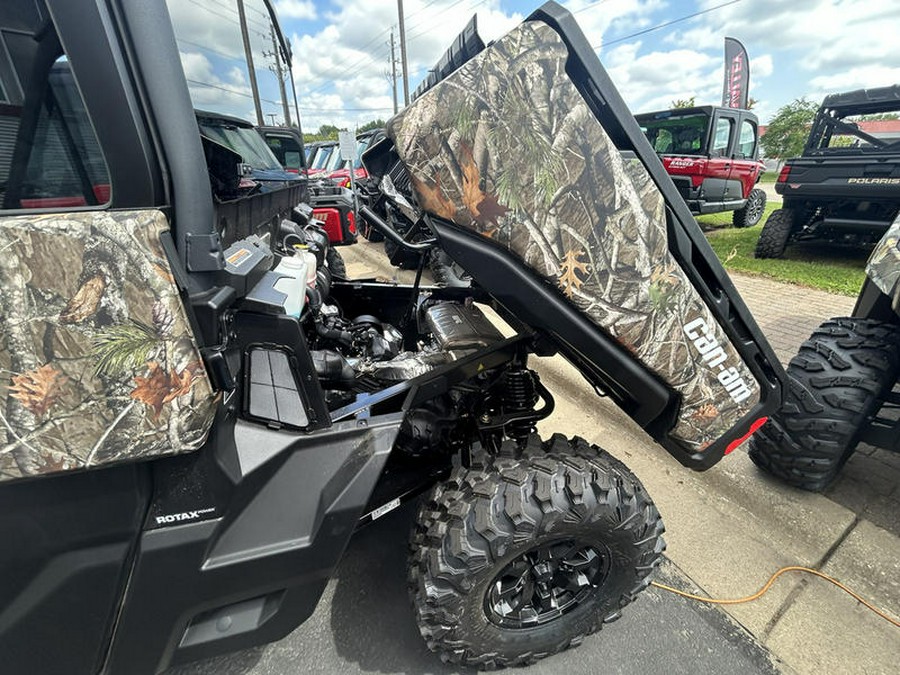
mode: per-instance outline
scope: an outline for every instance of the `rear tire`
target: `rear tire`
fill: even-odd
[[[760,220],[765,209],[766,203],[766,194],[764,190],[757,188],[753,188],[750,192],[744,207],[733,212],[733,226],[740,228],[755,226]]]
[[[786,209],[780,209],[771,213],[763,227],[758,240],[755,251],[755,257],[764,259],[769,258],[778,258],[782,257],[792,232],[794,221],[793,211]]]
[[[329,246],[326,256],[327,266],[333,278],[343,280],[348,279],[345,262],[337,249],[332,246]]]
[[[439,653],[443,660],[467,666],[492,668],[527,664],[580,643],[584,637],[619,617],[621,609],[649,584],[649,576],[662,560],[664,530],[659,514],[639,481],[623,464],[578,437],[570,441],[558,434],[544,444],[533,434],[519,458],[476,454],[469,468],[457,466],[448,480],[436,486],[421,506],[411,541],[410,588],[420,630],[429,648]]]
[[[751,440],[749,456],[760,468],[793,486],[812,491],[821,491],[831,483],[855,449],[861,432],[876,413],[885,394],[891,390],[900,370],[900,330],[895,326],[872,320],[848,318],[826,320],[802,346],[787,368],[789,384],[782,407]]]

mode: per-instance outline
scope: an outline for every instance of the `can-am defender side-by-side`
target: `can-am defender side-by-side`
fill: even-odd
[[[765,209],[766,195],[757,185],[765,167],[759,159],[758,134],[758,120],[754,113],[747,110],[710,106],[698,106],[639,114],[634,116],[693,214],[705,214],[733,211],[732,222],[737,227],[749,227],[758,223]]]
[[[309,228],[309,208],[292,202],[292,187],[248,194],[228,203],[214,199],[194,112],[199,84],[189,88],[178,52],[187,4],[133,0],[17,0],[0,4],[0,76],[10,101],[0,107],[1,127],[14,144],[0,162],[0,314],[0,646],[5,674],[155,673],[176,664],[281,639],[310,615],[355,529],[409,498],[424,494],[411,540],[410,578],[417,621],[430,647],[452,662],[488,666],[527,663],[562,650],[614,619],[647,583],[663,552],[661,518],[640,482],[625,466],[583,439],[535,435],[536,424],[553,410],[553,395],[529,366],[532,357],[559,353],[680,461],[693,469],[708,469],[755,431],[780,403],[781,369],[745,307],[572,17],[552,2],[439,81],[390,123],[381,152],[401,159],[431,236],[410,246],[440,245],[474,275],[471,289],[443,289],[334,279],[326,262],[327,239]],[[478,307],[494,308],[512,329],[505,338]],[[268,2],[258,9],[281,35]]]
[[[838,243],[873,246],[884,234],[900,212],[900,138],[880,138],[863,131],[858,123],[862,116],[900,112],[900,85],[886,87],[833,94],[825,97],[812,124],[802,156],[788,159],[779,174],[774,190],[784,198],[781,208],[772,212],[763,227],[755,251],[756,258],[781,258],[790,242],[821,240]]]
[[[813,491],[822,491],[834,480],[860,443],[896,452],[900,450],[900,392],[897,388],[900,369],[900,221],[899,216],[874,249],[866,268],[866,277],[851,317],[830,318],[816,329],[788,365],[784,404],[758,436],[751,441],[750,457],[761,468],[794,486]]]

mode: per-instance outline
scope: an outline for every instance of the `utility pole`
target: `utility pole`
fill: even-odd
[[[404,20],[403,0],[398,0],[399,30],[399,34],[401,58],[404,100],[404,106],[409,106],[409,101],[408,63],[407,61],[406,40]]]
[[[394,35],[393,27],[390,36],[391,58],[391,77],[393,97],[393,112],[395,116],[398,112],[397,78]]]
[[[276,124],[276,114],[274,113],[266,113],[268,114],[266,115],[270,117],[271,126],[275,126]]]
[[[284,74],[281,63],[280,50],[277,41],[274,27],[270,23],[270,35],[272,42],[274,62],[274,68],[271,68],[276,76],[279,85],[285,123],[285,126],[290,127],[292,124],[288,104],[284,80]]]
[[[236,0],[238,9],[240,29],[241,29],[244,51],[248,69],[258,126],[264,126],[264,120],[260,101],[258,88],[246,20],[244,4],[244,0]]]

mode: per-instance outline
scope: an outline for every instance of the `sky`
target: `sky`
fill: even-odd
[[[757,100],[754,109],[763,124],[782,106],[801,96],[818,101],[827,93],[900,83],[900,3],[865,0],[571,0],[559,3],[571,11],[633,113],[669,108],[672,100],[694,97],[697,104],[720,104],[722,93],[724,36],[736,37],[746,46],[750,60],[750,96]],[[399,62],[398,0],[273,0],[284,33],[293,50],[293,75],[304,132],[314,132],[322,123],[352,129],[374,119],[392,116],[390,37],[393,28]],[[168,0],[185,70],[195,105],[255,120],[247,70],[244,61],[235,0]],[[516,0],[403,0],[411,93],[473,15],[477,14],[479,32],[485,41],[499,38],[540,5]],[[267,121],[283,122],[267,17],[261,0],[244,0],[257,76]],[[398,80],[400,106],[403,92]]]

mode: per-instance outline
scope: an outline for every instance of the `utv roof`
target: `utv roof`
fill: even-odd
[[[832,94],[825,97],[822,103],[821,109],[833,109],[840,110],[844,115],[859,114],[869,114],[900,110],[900,85],[893,85],[887,87],[864,89]]]
[[[652,120],[663,119],[674,116],[682,116],[694,114],[704,114],[710,117],[717,109],[732,110],[742,113],[756,119],[755,114],[751,111],[741,109],[723,108],[719,106],[706,105],[704,106],[698,106],[679,108],[636,114],[635,119],[639,121],[644,120],[648,121]]]

